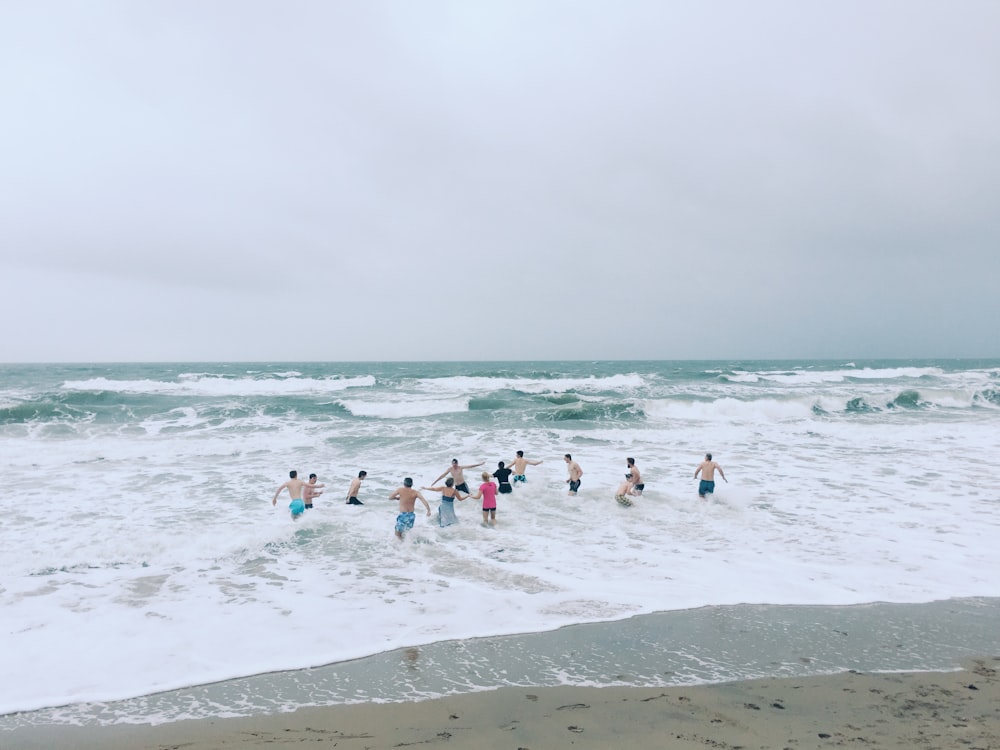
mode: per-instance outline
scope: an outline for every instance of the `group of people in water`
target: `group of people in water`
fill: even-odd
[[[509,462],[500,461],[495,472],[482,471],[481,477],[482,482],[475,491],[471,491],[463,471],[481,467],[485,462],[461,465],[456,458],[430,485],[415,490],[412,477],[405,477],[403,485],[389,495],[389,499],[398,501],[399,511],[395,525],[395,536],[402,541],[404,533],[413,528],[415,521],[415,508],[417,499],[424,505],[428,517],[432,516],[430,505],[420,490],[441,493],[441,503],[438,509],[438,522],[442,527],[457,523],[454,507],[455,501],[482,500],[483,527],[496,527],[497,494],[511,494],[515,484],[527,482],[526,467],[540,465],[543,461],[526,459],[522,450],[518,450],[514,459]],[[276,506],[279,495],[286,489],[291,499],[289,508],[292,519],[297,520],[307,510],[313,508],[313,500],[323,494],[324,484],[318,483],[316,473],[310,474],[308,480],[300,479],[296,470],[291,470],[287,481],[277,488],[271,504]],[[631,506],[633,497],[641,496],[645,486],[634,458],[628,457],[626,461],[628,470],[615,493],[615,499],[620,505]],[[714,476],[716,471],[728,483],[722,469],[709,452],[695,471],[694,478],[700,478],[698,493],[702,499],[714,492]],[[568,472],[567,484],[569,496],[575,496],[581,486],[583,470],[568,452],[564,457]],[[352,481],[346,495],[346,505],[364,505],[358,498],[361,485],[368,473],[361,470]],[[442,479],[446,479],[443,485],[435,485]]]

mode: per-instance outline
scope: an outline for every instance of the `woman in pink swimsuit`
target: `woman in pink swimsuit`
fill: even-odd
[[[475,494],[470,494],[469,497],[473,499],[482,499],[483,522],[483,526],[496,526],[496,499],[497,487],[488,472],[482,472],[483,483]]]

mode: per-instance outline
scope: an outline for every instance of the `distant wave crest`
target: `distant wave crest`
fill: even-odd
[[[632,373],[600,377],[574,378],[568,377],[534,378],[495,376],[456,376],[424,379],[419,382],[420,389],[443,392],[489,392],[507,390],[530,395],[536,395],[550,393],[563,393],[571,391],[590,393],[640,388],[646,383],[641,375]]]
[[[372,417],[382,419],[397,419],[432,416],[449,413],[465,412],[469,410],[469,400],[465,398],[453,398],[449,399],[411,399],[404,401],[363,401],[357,400],[343,401],[339,402],[351,415],[358,417]]]
[[[144,394],[189,394],[227,396],[257,396],[288,395],[300,393],[329,393],[343,391],[350,388],[371,387],[376,384],[375,376],[368,375],[354,378],[306,378],[298,377],[276,378],[229,378],[214,376],[198,376],[173,382],[153,380],[113,380],[105,378],[96,378],[80,381],[66,381],[62,387],[68,391],[105,392]]]
[[[894,368],[874,368],[827,370],[747,371],[737,370],[727,374],[720,375],[720,379],[734,383],[756,383],[764,381],[792,385],[824,384],[846,382],[851,380],[866,381],[875,380],[912,379],[941,376],[944,372],[938,367],[896,367]]]

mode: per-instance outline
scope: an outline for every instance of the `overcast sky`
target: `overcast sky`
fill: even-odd
[[[3,0],[0,20],[0,361],[607,359],[1000,356],[1000,2],[892,2],[516,1],[150,0]]]

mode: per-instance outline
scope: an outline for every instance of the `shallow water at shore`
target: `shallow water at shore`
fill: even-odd
[[[310,706],[413,701],[513,686],[613,686],[658,687],[720,683],[761,678],[821,675],[851,670],[878,672],[953,670],[970,656],[1000,652],[1000,599],[977,598],[918,604],[875,604],[839,607],[739,605],[644,615],[613,623],[581,624],[543,633],[449,641],[396,650],[361,659],[313,669],[267,674],[114,702],[85,704],[0,716],[0,731],[53,724],[102,725],[121,723],[155,724],[190,719],[276,714]]]

